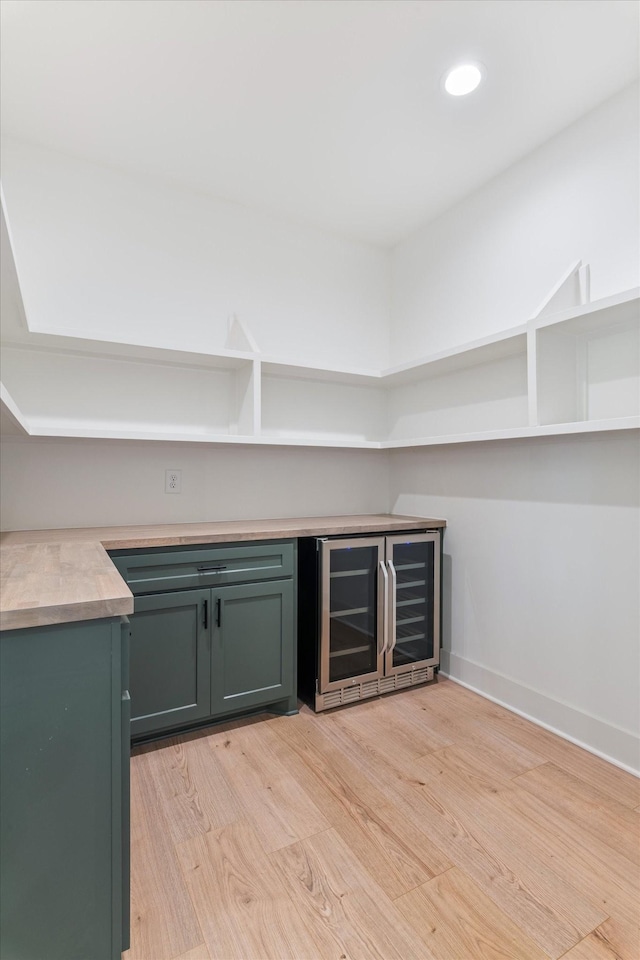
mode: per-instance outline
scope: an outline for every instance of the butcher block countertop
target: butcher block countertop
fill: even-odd
[[[443,528],[447,523],[440,519],[386,515],[372,515],[228,521],[176,524],[14,531],[0,534],[0,630],[7,630],[133,614],[133,596],[107,554],[107,550],[148,548],[226,542],[249,541],[337,535],[360,535],[379,531],[394,532],[419,528]]]
[[[133,613],[133,597],[100,542],[83,540],[3,546],[0,556],[0,629],[6,630],[125,615]]]

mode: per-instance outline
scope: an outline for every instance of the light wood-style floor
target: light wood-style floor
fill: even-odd
[[[246,720],[136,749],[132,762],[132,945],[124,960],[523,960],[563,957],[567,960],[638,960],[640,953],[640,780],[449,681],[316,715],[305,707],[298,716]]]

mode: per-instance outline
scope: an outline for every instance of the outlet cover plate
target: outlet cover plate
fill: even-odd
[[[170,494],[177,494],[181,493],[181,470],[173,469],[167,469],[165,472],[165,493]]]

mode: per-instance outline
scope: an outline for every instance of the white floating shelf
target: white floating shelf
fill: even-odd
[[[128,424],[114,424],[102,427],[93,423],[71,422],[67,425],[53,424],[46,419],[33,418],[30,423],[30,436],[39,437],[59,437],[93,439],[134,440],[173,442],[243,444],[259,442],[257,437],[246,437],[236,434],[218,434],[185,430],[177,432],[144,427],[135,428]]]
[[[3,435],[20,436],[28,436],[30,432],[29,425],[26,419],[19,409],[9,392],[4,385],[0,382],[0,431]]]
[[[27,325],[7,231],[2,225],[3,281],[10,294],[3,297],[3,382],[0,401],[2,431],[11,435],[224,444],[369,449],[388,449],[633,429],[640,427],[640,292],[639,288],[551,313],[557,305],[588,297],[588,267],[573,264],[545,301],[543,312],[524,324],[415,360],[383,369],[335,366],[262,354],[238,318],[231,318],[227,343],[243,349],[220,348],[205,352],[144,344],[29,331]]]
[[[260,444],[293,447],[297,446],[312,447],[358,449],[380,449],[382,445],[377,441],[325,436],[302,437],[270,436],[261,435],[253,441]]]
[[[488,430],[475,432],[426,437],[409,440],[385,441],[380,444],[381,449],[392,449],[434,445],[517,439],[525,439],[561,435],[581,434],[595,432],[609,432],[640,428],[640,415],[607,420],[575,422],[560,424],[552,424],[534,427],[522,427],[499,430]]]
[[[526,353],[526,343],[527,325],[524,324],[496,334],[407,363],[381,371],[384,384],[391,386],[431,377],[436,377],[488,363],[510,356]]]
[[[157,365],[178,366],[201,368],[236,369],[256,359],[256,354],[242,351],[224,350],[207,353],[152,346],[130,342],[85,339],[77,337],[38,333],[33,333],[19,341],[7,341],[6,346],[25,346],[34,347],[39,350],[76,356],[99,357],[106,360],[135,360]]]
[[[302,363],[272,358],[267,358],[260,356],[263,373],[268,376],[291,379],[314,380],[329,382],[362,385],[379,385],[383,375],[381,371],[353,368],[342,368]]]
[[[249,331],[236,316],[230,318],[225,346],[208,351],[188,350],[189,342],[166,346],[79,337],[72,329],[57,335],[29,330],[4,212],[0,231],[2,279],[3,367],[0,412],[3,432],[20,436],[78,437],[204,443],[382,449],[633,429],[640,427],[640,291],[637,287],[592,303],[589,299],[589,267],[580,261],[571,264],[544,300],[537,315],[524,324],[416,360],[382,369],[337,366],[261,354]]]
[[[640,286],[617,294],[552,314],[539,316],[529,322],[529,327],[538,330],[545,328],[556,328],[559,332],[590,336],[601,331],[607,331],[615,327],[632,328],[640,325]]]
[[[100,427],[90,423],[85,424],[74,422],[67,425],[53,424],[43,419],[35,418],[30,423],[29,436],[89,439],[101,439],[214,444],[219,445],[304,446],[318,447],[370,449],[380,449],[381,444],[377,442],[325,437],[300,438],[255,436],[236,434],[199,433],[194,431],[173,432],[142,427],[135,429],[128,424]]]
[[[535,377],[533,388],[537,421],[541,425],[560,424],[577,421],[589,424],[604,421],[612,421],[640,414],[640,291],[635,290],[533,321],[530,338],[531,366]]]
[[[141,427],[135,430],[128,424],[112,424],[108,426],[99,426],[94,423],[53,423],[45,418],[25,418],[1,383],[0,412],[4,433],[21,436],[124,440],[166,442],[276,446],[358,449],[399,449],[433,445],[454,444],[600,432],[640,429],[640,415],[605,420],[576,422],[480,431],[396,440],[372,441],[323,436],[305,437],[256,436],[185,431],[179,432]]]

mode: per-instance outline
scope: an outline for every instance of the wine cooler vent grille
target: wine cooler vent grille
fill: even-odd
[[[409,672],[395,674],[371,681],[353,684],[337,689],[316,697],[316,710],[320,711],[343,705],[433,680],[434,676],[434,667],[424,667]]]

